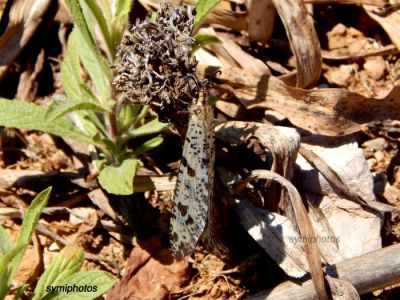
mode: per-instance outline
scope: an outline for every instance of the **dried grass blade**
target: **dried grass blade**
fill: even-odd
[[[297,226],[301,236],[304,238],[304,248],[309,266],[309,270],[312,278],[315,289],[319,299],[328,299],[328,297],[325,288],[323,271],[320,257],[321,257],[317,244],[310,242],[312,237],[316,236],[310,221],[308,217],[306,209],[297,190],[292,183],[287,180],[283,177],[273,172],[266,170],[252,170],[249,177],[255,177],[261,179],[267,179],[275,181],[281,184],[288,191],[288,204],[291,205],[294,215],[295,220],[291,221]]]
[[[322,64],[320,44],[311,18],[308,13],[304,4],[301,0],[289,1],[291,0],[273,0],[274,5],[283,23],[293,52],[296,58],[297,76],[297,82],[296,86],[303,88],[311,85],[317,81],[320,77]]]

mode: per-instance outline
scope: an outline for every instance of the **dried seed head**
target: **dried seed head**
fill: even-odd
[[[122,100],[136,103],[147,104],[158,114],[161,121],[170,121],[178,111],[187,111],[188,106],[197,95],[197,89],[193,88],[194,81],[187,79],[194,76],[197,62],[191,57],[192,47],[194,40],[191,35],[194,27],[194,12],[192,6],[175,6],[168,2],[163,2],[157,12],[155,20],[148,16],[142,23],[138,20],[124,37],[117,55],[118,59],[116,66],[116,76],[113,81],[117,91],[122,92]]]

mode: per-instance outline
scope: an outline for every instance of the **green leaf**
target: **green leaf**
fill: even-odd
[[[157,147],[162,144],[163,140],[163,138],[161,137],[155,137],[149,140],[144,143],[133,152],[133,155],[136,156],[147,152]]]
[[[87,22],[83,13],[82,8],[79,2],[79,0],[66,0],[66,3],[70,11],[72,16],[73,16],[74,24],[78,29],[81,34],[83,39],[88,46],[89,50],[95,54],[95,55],[99,55],[100,52],[97,46],[94,38],[92,35]]]
[[[79,0],[65,0],[73,17],[76,30],[76,44],[77,50],[82,60],[82,62],[89,74],[95,85],[97,90],[100,94],[103,101],[109,98],[110,94],[110,76],[111,78],[110,70],[106,61],[102,56],[100,51],[96,44],[95,40],[88,25],[88,21],[84,15]]]
[[[0,97],[0,126],[19,128],[24,128],[34,130],[38,130],[65,138],[69,138],[96,145],[96,142],[90,137],[82,133],[71,121],[64,119],[57,119],[48,123],[43,122],[46,113],[46,109],[32,103],[28,103],[16,100],[8,100]]]
[[[14,246],[12,244],[10,237],[2,226],[0,226],[0,255],[1,259],[13,250]],[[0,299],[4,299],[5,295],[7,294],[10,286],[10,282],[11,280],[9,270],[0,268]]]
[[[88,72],[102,101],[107,101],[110,97],[110,93],[111,89],[110,84],[110,70],[106,61],[101,55],[98,51],[91,50],[90,46],[87,43],[80,32],[81,31],[77,31],[78,48],[78,52],[81,58],[83,64],[85,68]]]
[[[114,54],[114,47],[113,47],[108,26],[106,19],[105,19],[102,11],[95,1],[93,0],[86,0],[85,4],[86,3],[90,9],[96,20],[99,25],[100,29],[101,32],[108,48],[109,53],[113,56]]]
[[[0,257],[0,278],[2,278],[4,274],[7,270],[7,266],[9,262],[22,252],[25,251],[27,244],[22,244],[17,246],[10,251]]]
[[[22,299],[22,296],[23,298],[25,292],[29,286],[29,284],[24,284],[18,288],[17,291],[14,296],[13,299],[16,300]]]
[[[9,268],[9,264],[16,256],[25,251],[27,244],[22,244],[18,246],[17,246],[1,256],[0,259],[0,299],[4,299],[8,292],[10,288],[12,276],[13,276],[12,269],[13,268]]]
[[[57,300],[62,300],[66,299],[71,300],[89,300],[94,299],[102,295],[106,292],[115,284],[116,280],[113,276],[104,271],[87,271],[74,274],[62,283],[72,288],[75,286],[82,287],[82,286],[86,288],[86,292],[84,291],[82,292],[60,293],[52,299]]]
[[[196,4],[196,15],[195,19],[194,24],[196,28],[200,26],[200,25],[207,15],[220,1],[221,0],[199,0]]]
[[[7,269],[6,272],[5,272],[1,274],[0,272],[0,299],[5,299],[6,295],[7,295],[10,288],[11,277],[10,276],[9,269]]]
[[[42,299],[46,295],[45,299],[52,299],[53,297],[59,294],[56,292],[47,291],[48,286],[49,288],[61,285],[64,282],[71,276],[76,273],[81,269],[84,259],[84,253],[78,246],[74,245],[69,245],[62,249],[60,253],[56,257],[41,276],[36,286],[32,300],[38,299]]]
[[[136,172],[138,168],[142,166],[142,164],[139,160],[131,159],[127,159],[122,162],[119,166],[108,166],[101,170],[98,179],[101,186],[109,193],[119,195],[129,195],[134,192],[133,187],[133,180]]]
[[[134,1],[128,0],[118,0],[116,6],[115,13],[112,19],[112,33],[111,37],[113,41],[112,41],[114,46],[119,45],[120,42],[122,38],[123,32],[125,28],[128,23],[129,14],[132,4],[133,6]]]
[[[194,52],[199,49],[209,44],[214,43],[222,43],[222,41],[217,37],[213,35],[203,34],[198,34],[195,36],[195,40],[194,45],[192,49],[192,52]]]
[[[142,108],[136,117],[136,119],[134,123],[134,125],[133,127],[137,128],[136,127],[138,123],[139,125],[139,122],[147,116],[150,110],[150,106],[148,105],[142,105]]]
[[[169,126],[169,124],[168,123],[164,123],[159,121],[158,118],[155,118],[149,122],[145,123],[144,125],[130,131],[130,135],[137,137],[151,134],[155,134],[160,132]]]
[[[99,140],[108,136],[108,135],[105,123],[100,120],[101,116],[92,111],[80,111],[76,112],[82,120],[82,124],[83,123],[85,128],[91,133],[91,136],[93,136],[93,140],[96,140],[95,135],[101,138],[97,139],[98,141]]]
[[[0,299],[4,299],[9,287],[9,284],[15,273],[20,263],[22,257],[25,251],[34,231],[40,215],[42,210],[46,206],[51,190],[51,186],[38,194],[34,199],[30,205],[24,216],[17,241],[16,246],[11,254],[12,258],[11,265],[9,269],[2,273],[0,277],[1,281],[0,290]]]
[[[118,17],[123,16],[126,18],[126,22],[128,18],[128,15],[130,11],[133,1],[129,0],[117,0],[115,12],[114,17]]]
[[[101,6],[103,13],[105,16],[106,20],[111,20],[112,16],[111,11],[111,3],[115,1],[103,0],[98,0],[102,2]]]
[[[87,85],[82,83],[83,84],[79,84],[80,89],[82,97],[80,98],[75,98],[76,99],[85,99],[88,103],[90,99],[94,101],[96,103],[98,103],[102,102],[95,96],[93,92]],[[74,99],[74,98],[70,98],[70,99]]]
[[[5,229],[0,225],[0,256],[4,255],[8,252],[12,250],[13,246],[10,237],[7,233]]]
[[[122,105],[118,116],[119,126],[121,132],[122,132],[129,128],[135,121],[137,115],[139,111],[142,107],[142,105],[138,104],[128,104],[126,105]]]
[[[68,113],[80,110],[88,110],[104,112],[112,112],[106,109],[101,106],[91,102],[79,102],[71,100],[63,101],[54,100],[47,109],[43,121],[47,124],[67,114]]]
[[[37,195],[31,203],[23,218],[23,220],[17,240],[16,247],[24,245],[24,250],[17,255],[12,261],[11,274],[11,279],[20,263],[22,257],[35,229],[36,225],[38,221],[43,208],[47,205],[48,201],[52,188],[48,187]]]
[[[73,99],[81,99],[81,91],[80,84],[84,84],[81,77],[80,72],[80,61],[79,56],[77,51],[76,30],[73,30],[69,36],[67,45],[68,53],[64,60],[61,64],[61,82],[68,98]]]

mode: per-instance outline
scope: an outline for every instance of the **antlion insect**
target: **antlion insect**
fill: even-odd
[[[171,248],[175,257],[181,258],[194,252],[196,244],[205,229],[209,218],[213,184],[213,169],[215,156],[214,145],[213,110],[207,102],[208,98],[208,84],[199,82],[195,76],[190,75],[198,87],[198,97],[189,108],[189,122],[186,134],[176,187],[173,202],[173,206],[170,231],[171,241]]]

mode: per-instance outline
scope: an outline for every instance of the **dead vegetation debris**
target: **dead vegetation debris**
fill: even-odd
[[[37,279],[58,251],[69,243],[76,243],[86,251],[84,269],[102,268],[117,276],[120,281],[107,293],[107,299],[268,299],[302,294],[327,299],[324,276],[335,276],[332,269],[338,267],[337,278],[327,278],[332,292],[355,298],[362,293],[366,299],[390,299],[399,293],[400,263],[393,250],[400,241],[400,12],[397,1],[256,1],[222,0],[208,16],[198,33],[215,35],[222,43],[208,44],[195,52],[196,62],[188,59],[188,45],[193,26],[185,27],[185,50],[176,63],[181,68],[175,82],[168,83],[177,95],[175,99],[162,98],[164,66],[157,60],[152,61],[152,75],[142,73],[148,61],[140,61],[140,69],[132,70],[130,65],[122,65],[143,89],[129,97],[147,96],[134,101],[147,103],[155,93],[146,89],[146,80],[154,80],[165,119],[170,119],[171,103],[176,106],[186,73],[198,72],[196,76],[212,77],[216,120],[216,179],[214,200],[217,214],[213,220],[227,249],[227,257],[219,257],[200,246],[194,255],[179,261],[172,256],[168,248],[168,224],[181,144],[175,129],[165,132],[165,143],[142,159],[145,163],[134,180],[136,191],[135,195],[118,198],[101,191],[88,164],[90,151],[87,146],[34,131],[4,128],[0,132],[0,223],[13,238],[17,236],[23,214],[35,194],[50,184],[56,186],[54,197],[44,211],[15,282],[17,286],[26,282],[35,287]],[[33,5],[33,1],[0,1],[1,16],[0,53],[0,96],[45,105],[48,99],[63,93],[57,80],[60,70],[59,63],[65,56],[72,19],[61,0],[55,6],[49,1],[39,1],[40,5]],[[133,29],[142,29],[135,21],[160,4],[154,0],[137,0],[130,18]],[[150,25],[142,33],[145,43],[154,28]],[[367,275],[353,267],[368,262]],[[158,34],[161,54],[164,45],[160,37],[169,29],[165,26]],[[183,23],[194,17],[182,9]],[[40,37],[45,35],[51,41],[44,43]],[[379,267],[385,269],[373,280]],[[360,275],[347,278],[348,273]]]

